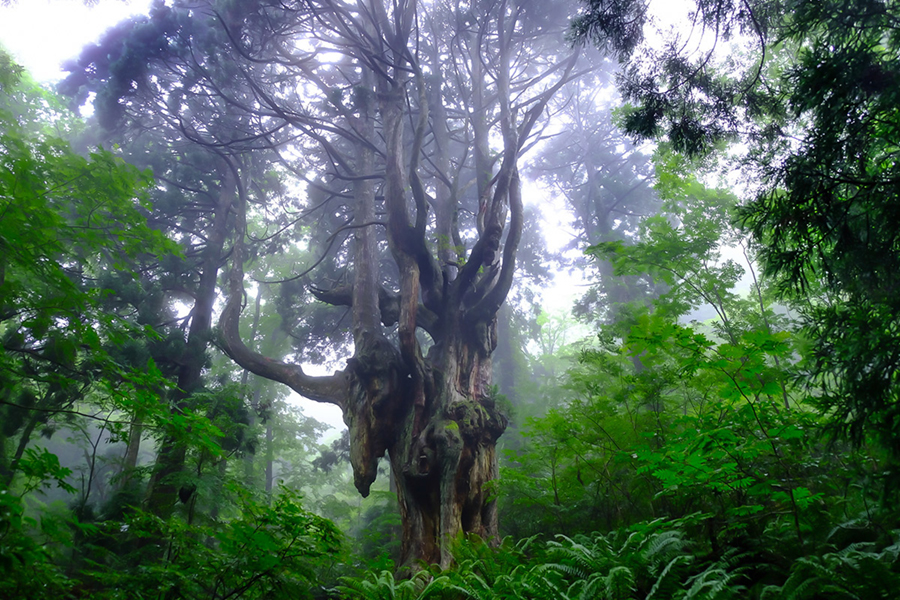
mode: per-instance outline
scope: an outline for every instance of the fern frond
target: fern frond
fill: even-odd
[[[680,531],[676,530],[670,530],[653,535],[646,546],[641,559],[650,576],[656,576],[660,571],[670,564],[672,559],[679,555],[683,555],[688,550],[690,543],[684,540]]]
[[[596,600],[602,597],[606,582],[605,577],[599,574],[594,574],[588,577],[576,580],[570,588],[570,594],[576,595],[579,600]]]
[[[671,559],[666,565],[654,583],[646,599],[647,600],[668,600],[675,597],[676,590],[681,589],[682,572],[688,566],[693,563],[694,557],[691,555],[679,555]]]
[[[568,592],[563,590],[561,586],[562,579],[555,580],[551,578],[552,572],[539,568],[545,565],[539,565],[536,567],[531,568],[523,578],[522,585],[522,589],[526,598],[535,598],[559,600],[569,600],[570,596]]]
[[[717,562],[699,574],[687,580],[692,585],[684,595],[683,600],[724,600],[737,597],[746,590],[745,586],[734,583],[735,579],[742,574],[738,571],[727,571],[721,564]]]
[[[632,597],[632,592],[636,591],[634,572],[626,566],[618,566],[611,569],[605,579],[605,596],[607,600],[626,600]]]
[[[522,539],[516,542],[514,546],[515,551],[521,555],[525,554],[531,546],[540,536],[537,534],[526,538]]]
[[[426,572],[419,572],[408,580],[396,581],[392,572],[384,570],[378,573],[368,573],[366,579],[357,579],[346,577],[341,578],[342,585],[336,588],[340,593],[350,599],[369,600],[415,600],[419,597],[421,590],[425,587],[426,581],[431,575]]]
[[[649,537],[642,532],[632,532],[627,537],[620,549],[618,553],[620,556],[624,554],[632,554],[634,555],[643,554],[644,547],[648,544]]]

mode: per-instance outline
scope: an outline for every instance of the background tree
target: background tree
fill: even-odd
[[[867,434],[877,435],[884,446],[897,454],[897,352],[895,295],[891,292],[896,286],[895,152],[896,88],[890,84],[897,71],[896,7],[891,3],[863,0],[756,2],[697,2],[696,20],[719,44],[688,54],[693,46],[674,43],[628,68],[622,80],[623,94],[635,104],[624,119],[627,130],[642,136],[665,135],[676,150],[692,154],[709,152],[722,139],[741,140],[750,149],[739,163],[748,175],[748,198],[740,217],[759,245],[763,266],[776,280],[784,298],[803,312],[805,333],[817,348],[807,367],[812,390],[837,432],[861,443]],[[642,2],[591,2],[577,25],[581,39],[588,39],[612,6],[626,5],[640,14]],[[716,55],[716,50],[731,42],[746,49],[729,60]]]
[[[104,272],[112,268],[131,273],[138,271],[144,251],[163,254],[173,247],[157,232],[146,226],[144,191],[149,182],[148,174],[125,164],[120,159],[98,148],[88,159],[80,156],[55,134],[68,128],[67,117],[57,99],[26,80],[20,83],[9,62],[3,89],[4,146],[3,181],[3,258],[0,262],[0,288],[2,292],[3,354],[5,428],[2,442],[19,433],[11,464],[6,462],[7,452],[0,453],[4,485],[9,486],[31,435],[58,414],[70,412],[97,388],[95,376],[127,385],[129,370],[116,362],[111,346],[131,336],[145,338],[141,325],[115,312],[106,314],[103,289],[99,284]],[[109,399],[119,396],[113,385]]]
[[[103,429],[121,432],[120,414],[133,414],[139,406],[147,409],[147,418],[158,424],[161,414],[153,409],[156,395],[168,386],[151,359],[135,367],[119,362],[117,348],[130,339],[150,339],[153,335],[125,313],[107,310],[101,276],[111,269],[137,274],[147,253],[163,256],[174,250],[173,245],[146,224],[148,173],[123,162],[120,157],[98,148],[85,158],[58,136],[78,126],[54,95],[35,86],[5,54],[0,53],[0,147],[4,148],[0,166],[0,335],[0,384],[0,413],[4,422],[0,437],[0,463],[4,532],[0,546],[5,571],[17,574],[3,579],[3,594],[55,593],[66,586],[61,572],[50,560],[58,551],[54,544],[40,543],[26,534],[33,519],[25,514],[26,502],[36,490],[58,487],[64,491],[75,491],[58,456],[35,442],[39,433],[49,438],[60,427],[87,428],[86,423],[102,423]],[[63,540],[57,519],[50,517],[37,530],[55,543]],[[76,505],[76,518],[84,517],[91,486],[88,480]]]
[[[131,161],[152,168],[158,183],[154,191],[153,224],[183,246],[184,260],[159,262],[156,272],[143,282],[147,294],[159,304],[170,304],[174,298],[189,305],[189,312],[183,320],[167,317],[152,323],[170,342],[157,358],[168,366],[176,387],[168,400],[173,416],[198,407],[193,395],[205,393],[204,371],[208,368],[214,304],[217,298],[219,272],[229,251],[228,244],[234,233],[233,211],[240,177],[249,181],[249,172],[260,173],[247,193],[258,194],[268,190],[276,179],[264,177],[270,130],[260,126],[252,113],[233,109],[225,92],[216,92],[213,83],[231,80],[235,72],[229,57],[230,44],[224,31],[218,30],[205,20],[190,21],[187,13],[156,2],[147,17],[135,17],[110,30],[97,45],[88,47],[68,68],[72,74],[59,86],[79,104],[94,91],[96,116],[109,138],[121,143]],[[147,506],[159,516],[169,516],[179,500],[186,504],[196,488],[192,475],[184,470],[188,443],[173,430],[162,437],[147,494]],[[233,94],[245,93],[233,81],[226,88]],[[161,317],[145,311],[144,319]],[[241,420],[252,414],[242,410]]]
[[[639,222],[659,210],[660,203],[654,190],[652,157],[626,137],[615,122],[613,108],[617,98],[606,99],[613,91],[614,84],[609,70],[614,67],[608,63],[592,74],[569,84],[561,101],[565,102],[564,114],[560,117],[566,124],[566,135],[552,136],[540,149],[540,159],[533,162],[528,174],[537,178],[550,194],[563,200],[572,214],[573,240],[562,249],[570,254],[573,249],[578,251],[570,266],[587,271],[595,269],[594,280],[600,285],[594,285],[579,302],[576,314],[584,320],[609,323],[615,320],[617,307],[645,295],[652,297],[656,293],[647,282],[625,277],[614,277],[609,262],[589,262],[583,254],[584,248],[601,242],[626,241],[633,237]]]

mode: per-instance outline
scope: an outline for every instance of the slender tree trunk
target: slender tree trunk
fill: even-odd
[[[12,480],[13,474],[9,461],[7,460],[6,449],[8,437],[0,433],[0,483],[6,488]]]
[[[127,488],[131,482],[137,463],[140,451],[141,439],[143,432],[143,417],[136,414],[133,419],[129,429],[129,436],[124,455],[120,473],[119,489]]]
[[[250,400],[250,410],[248,413],[248,423],[247,430],[252,432],[255,428],[260,407],[259,403],[262,387],[262,381],[257,378],[254,381],[255,385]],[[255,459],[255,455],[249,452],[245,452],[243,457],[244,477],[245,484],[249,487],[253,486]],[[261,309],[262,294],[264,289],[261,285],[257,292],[255,303],[254,315],[250,335],[250,339],[255,341],[258,332]],[[250,371],[245,369],[242,374],[241,379],[241,386],[243,390],[247,390],[247,386],[250,376]]]
[[[218,479],[216,485],[217,492],[211,506],[209,516],[214,521],[218,519],[222,502],[222,492],[224,488],[224,483],[227,476],[227,458],[221,458],[217,464],[217,473]]]
[[[266,427],[265,474],[265,490],[268,497],[271,498],[273,488],[274,472],[274,433],[271,420],[269,420]]]
[[[187,406],[187,400],[201,383],[201,375],[211,334],[212,311],[216,296],[216,284],[224,245],[228,231],[228,216],[235,198],[236,177],[229,166],[222,164],[223,184],[215,210],[212,227],[203,254],[200,279],[191,318],[190,330],[178,373],[177,388],[173,393],[172,410],[173,414],[181,413]],[[182,471],[186,460],[187,445],[184,431],[170,431],[165,434],[160,445],[153,474],[148,485],[146,505],[151,512],[163,518],[170,516],[174,509],[180,487],[174,476]]]
[[[8,488],[11,484],[13,480],[20,461],[26,449],[32,434],[40,419],[40,413],[34,412],[29,418],[27,423],[21,432],[17,446],[2,483],[4,488]]]

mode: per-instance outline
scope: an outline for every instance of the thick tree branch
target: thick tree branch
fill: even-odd
[[[495,284],[486,294],[467,314],[467,318],[478,320],[486,319],[498,311],[500,307],[505,300],[512,284],[515,268],[516,253],[522,235],[524,210],[521,195],[521,186],[517,169],[514,169],[509,188],[510,223],[508,236],[503,251],[502,265],[499,276]]]
[[[219,342],[224,352],[239,365],[259,376],[285,384],[303,396],[316,401],[335,404],[343,409],[349,388],[349,376],[342,370],[331,376],[317,377],[306,375],[300,365],[286,363],[266,357],[246,346],[240,336],[239,321],[244,294],[243,279],[243,240],[246,228],[245,217],[246,195],[236,167],[231,159],[226,159],[229,165],[235,172],[239,193],[236,223],[236,240],[232,258],[232,267],[228,281],[228,290],[229,296],[219,321]]]

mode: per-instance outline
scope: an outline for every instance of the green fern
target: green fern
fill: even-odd
[[[557,562],[547,564],[546,568],[560,571],[567,575],[582,578],[586,578],[593,573],[607,572],[615,563],[616,554],[613,550],[609,540],[601,534],[597,534],[595,538],[588,542],[584,536],[577,536],[573,539],[562,535],[557,536],[558,541],[547,542],[550,554]]]
[[[606,578],[599,574],[592,574],[592,575],[575,580],[569,589],[569,593],[580,600],[595,600],[603,597],[605,593],[606,582]]]
[[[431,574],[425,571],[418,572],[410,579],[397,581],[392,573],[386,570],[376,573],[368,573],[366,579],[358,579],[346,577],[341,578],[343,585],[336,588],[345,598],[364,600],[418,600],[425,589]]]
[[[528,572],[523,582],[522,591],[526,593],[525,598],[533,598],[561,600],[569,600],[571,596],[562,579],[550,573],[540,571],[537,567],[532,567]]]
[[[676,593],[680,590],[687,567],[693,564],[694,558],[692,555],[686,555],[682,554],[674,557],[667,563],[660,573],[653,585],[646,599],[647,600],[669,600],[676,597]]]
[[[634,574],[631,569],[625,566],[617,566],[610,569],[609,573],[605,579],[605,598],[608,600],[626,600],[633,597],[632,595],[636,590]]]
[[[535,538],[529,538],[513,545],[508,538],[497,548],[493,548],[475,535],[460,540],[454,545],[452,551],[456,561],[456,566],[442,575],[443,581],[430,584],[431,595],[445,594],[446,598],[477,600],[524,600],[532,598],[569,600],[562,576],[557,573],[544,570],[528,562],[525,552],[534,542]]]
[[[643,556],[647,561],[656,565],[660,565],[664,564],[668,566],[673,558],[683,554],[689,548],[689,543],[683,539],[682,533],[676,529],[655,534],[649,539]]]
[[[871,544],[854,544],[838,552],[798,559],[792,567],[790,577],[780,589],[773,586],[767,588],[765,597],[783,600],[804,600],[823,597],[868,600],[894,600],[900,587],[900,542],[875,552]]]
[[[716,562],[699,574],[689,579],[690,587],[678,600],[728,600],[732,598],[740,598],[746,590],[745,586],[735,583],[742,575],[741,569],[729,570],[720,562]]]
[[[551,562],[538,568],[544,572],[556,572],[571,581],[570,593],[584,599],[605,598],[617,600],[631,598],[641,590],[651,589],[656,598],[672,598],[682,586],[685,567],[693,561],[685,556],[689,546],[678,530],[656,531],[663,526],[663,522],[651,522],[642,526],[639,530],[613,532],[609,534],[595,534],[593,538],[557,536],[557,540],[547,543]]]

